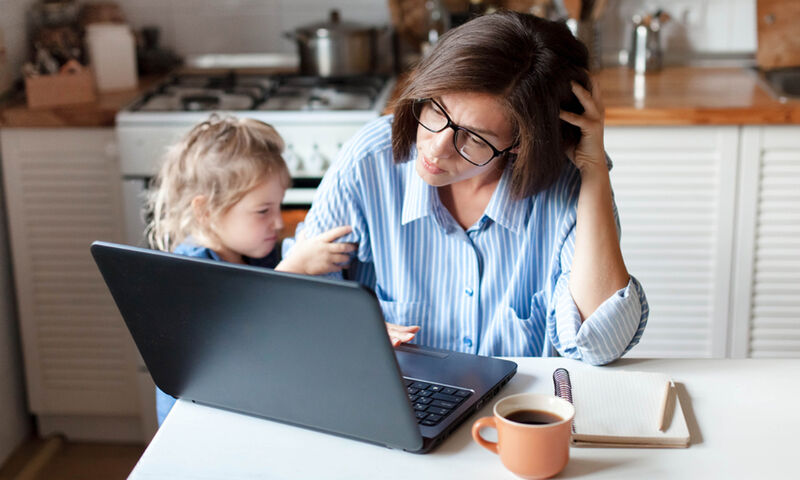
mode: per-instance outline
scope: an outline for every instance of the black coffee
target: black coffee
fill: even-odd
[[[538,410],[518,410],[505,415],[505,418],[513,422],[532,425],[541,425],[555,423],[563,421],[563,418],[555,414],[549,412]]]

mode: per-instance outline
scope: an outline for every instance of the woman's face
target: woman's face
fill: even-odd
[[[502,158],[495,158],[486,166],[477,166],[470,163],[457,152],[453,143],[454,130],[448,127],[436,134],[419,125],[417,132],[416,146],[418,153],[415,167],[417,172],[426,183],[437,187],[449,185],[471,179],[491,181],[500,176]],[[451,93],[436,99],[454,124],[477,133],[499,150],[507,149],[513,142],[513,132],[510,121],[506,118],[504,109],[496,96],[482,93]]]

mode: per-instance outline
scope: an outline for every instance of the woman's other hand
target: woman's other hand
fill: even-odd
[[[420,326],[406,326],[394,324],[386,322],[387,331],[393,347],[395,347],[403,343],[406,343],[410,341],[414,338],[416,333],[420,330]]]
[[[303,231],[298,235],[296,244],[292,247],[286,258],[282,260],[275,270],[311,275],[317,275],[341,271],[350,262],[350,253],[356,249],[356,245],[352,243],[336,242],[339,238],[352,232],[352,226],[339,226],[324,232],[312,238],[305,238]]]
[[[562,110],[560,114],[561,119],[580,128],[582,134],[580,142],[573,151],[567,152],[568,157],[576,166],[582,175],[588,172],[602,169],[607,173],[607,167],[604,146],[604,110],[599,87],[593,80],[591,84],[592,91],[590,92],[574,81],[571,84],[573,92],[584,108],[584,113],[580,115]]]

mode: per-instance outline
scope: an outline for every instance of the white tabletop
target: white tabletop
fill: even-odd
[[[478,417],[490,415],[494,401],[509,394],[523,392],[553,393],[551,374],[555,368],[607,368],[662,372],[671,375],[677,386],[692,437],[689,449],[640,449],[572,448],[570,462],[558,478],[800,478],[800,360],[665,359],[657,360],[624,359],[605,367],[590,367],[567,359],[511,358],[519,364],[518,373],[496,398],[466,422],[436,450],[426,455],[417,455],[181,401],[177,403],[148,447],[129,478],[137,480],[160,478],[181,479],[301,479],[394,479],[425,478],[448,479],[514,479],[495,455],[474,443],[470,434],[470,426]]]

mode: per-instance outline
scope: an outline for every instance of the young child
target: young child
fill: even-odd
[[[285,144],[276,130],[268,124],[252,119],[213,115],[208,120],[196,126],[178,143],[169,150],[161,168],[151,187],[148,203],[148,213],[152,216],[146,231],[151,248],[184,255],[271,268],[283,271],[313,275],[339,271],[349,260],[349,254],[354,248],[353,244],[333,242],[352,230],[347,226],[334,228],[314,238],[300,239],[284,260],[280,259],[280,249],[276,247],[279,231],[283,228],[280,207],[284,194],[290,183],[290,174],[281,154]],[[156,388],[156,402],[159,426],[176,399]]]

